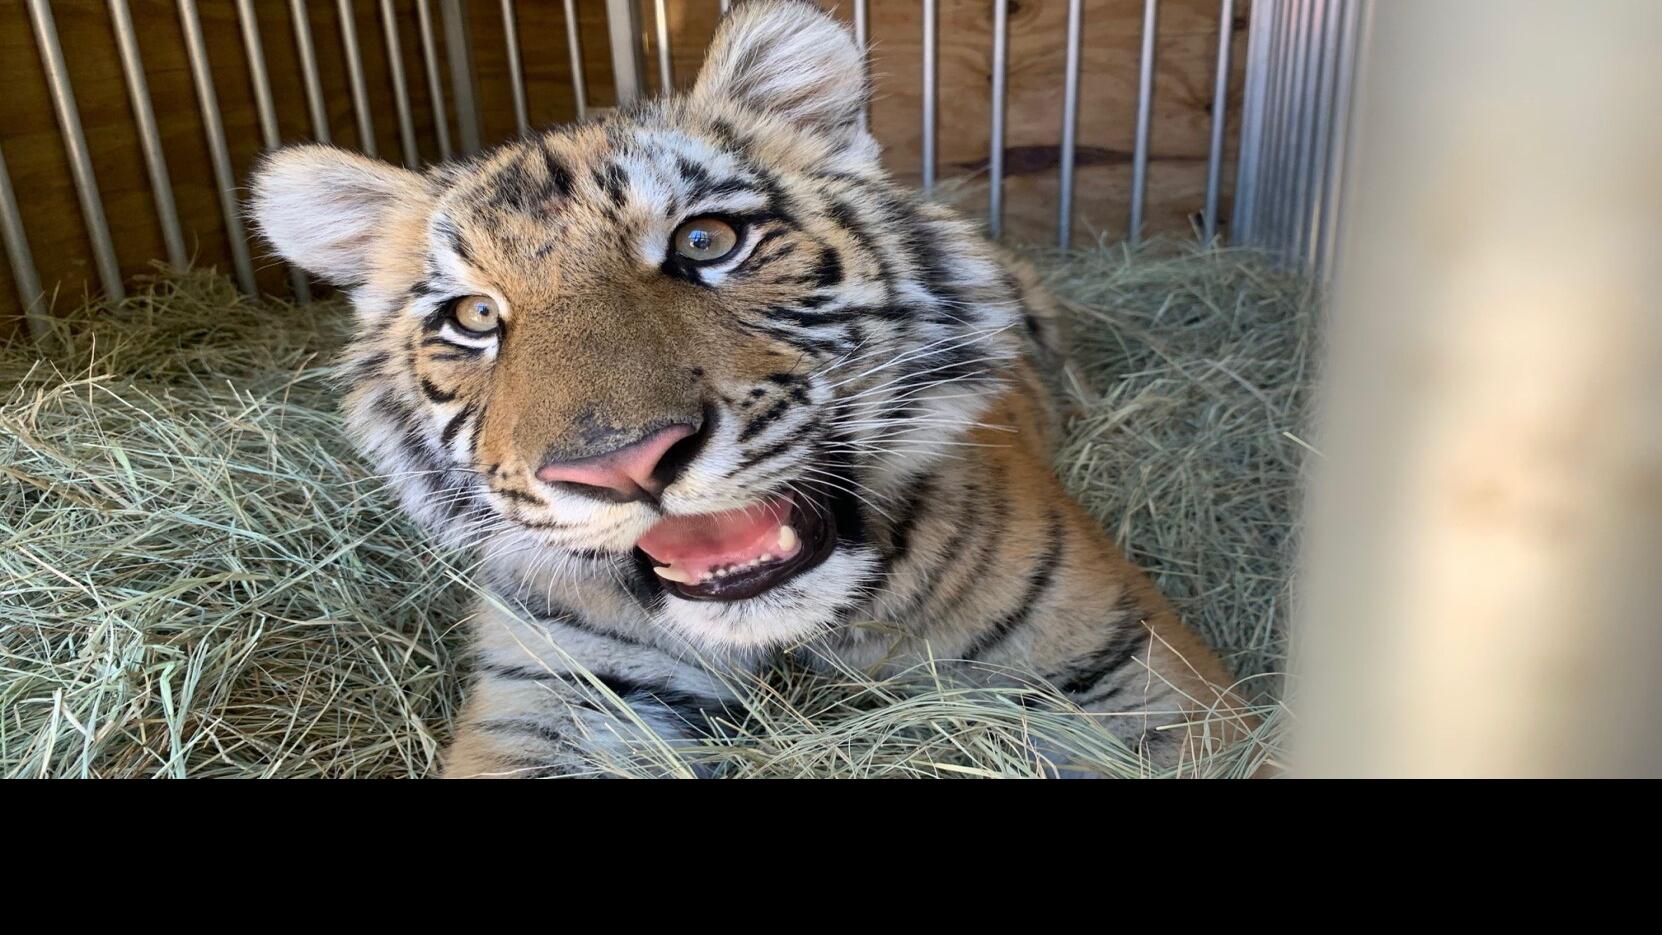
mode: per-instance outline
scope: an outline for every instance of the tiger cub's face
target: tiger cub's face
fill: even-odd
[[[708,646],[767,646],[800,637],[850,614],[884,571],[871,531],[893,523],[911,483],[951,450],[1017,352],[1010,280],[969,226],[893,187],[878,166],[878,147],[862,126],[864,71],[850,34],[814,6],[785,0],[743,4],[721,26],[694,90],[502,145],[475,158],[418,174],[325,146],[300,146],[276,152],[259,171],[253,209],[266,236],[287,259],[350,288],[358,319],[349,365],[348,423],[415,517],[523,569],[597,562],[626,582],[663,623]]]

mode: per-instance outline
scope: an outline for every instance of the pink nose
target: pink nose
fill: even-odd
[[[561,482],[608,490],[627,499],[639,499],[644,491],[655,498],[673,478],[665,478],[660,470],[665,454],[678,442],[694,434],[696,430],[692,425],[678,424],[659,430],[630,445],[599,455],[572,461],[552,461],[537,470],[537,478],[549,483]]]

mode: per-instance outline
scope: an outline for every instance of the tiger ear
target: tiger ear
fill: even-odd
[[[254,172],[251,213],[260,231],[284,259],[338,286],[365,282],[372,268],[374,249],[395,213],[430,201],[422,175],[329,145],[306,144],[282,148],[264,157]]]
[[[736,5],[719,25],[692,93],[695,99],[726,99],[782,118],[803,127],[836,135],[865,134],[859,123],[869,94],[863,56],[850,30],[808,0],[753,0]]]

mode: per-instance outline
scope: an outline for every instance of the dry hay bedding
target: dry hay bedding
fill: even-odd
[[[345,315],[337,301],[300,306],[240,297],[224,277],[203,271],[151,280],[118,306],[89,304],[60,320],[49,356],[24,341],[0,349],[0,734],[0,776],[387,777],[432,775],[456,709],[469,594],[465,557],[434,553],[353,453],[338,427],[333,359]],[[1242,775],[1277,757],[1286,717],[1277,701],[1310,367],[1315,314],[1307,288],[1242,254],[1166,247],[1133,256],[1112,247],[1040,258],[1077,317],[1077,357],[1088,395],[1057,464],[1068,485],[1225,656],[1265,715],[1255,743],[1177,769],[1180,775]],[[1065,765],[1090,773],[1131,776],[1151,773],[1092,718],[1070,709],[1041,684],[1001,690],[963,688],[928,667],[879,683],[855,673],[784,670],[753,690],[727,737],[690,751],[648,750],[631,759],[595,763],[597,774],[686,773],[695,760],[725,776],[1038,776]]]

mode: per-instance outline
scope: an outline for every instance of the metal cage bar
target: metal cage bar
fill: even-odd
[[[281,146],[281,140],[253,0],[237,0],[237,11],[249,66],[250,79],[264,146],[269,150]],[[305,303],[310,301],[310,285],[304,271],[291,266],[288,271],[291,287],[298,301]]]
[[[440,0],[445,34],[445,43],[455,104],[458,136],[460,148],[464,155],[471,155],[481,148],[481,137],[467,24],[461,0]]]
[[[870,120],[870,103],[869,96],[870,90],[869,29],[867,0],[853,0],[852,6],[853,26],[856,43],[860,53],[868,96],[861,110],[860,121],[862,129],[868,129]],[[723,4],[723,12],[727,11],[725,0]]]
[[[1319,248],[1322,203],[1327,173],[1330,168],[1330,131],[1340,38],[1341,15],[1347,0],[1338,0],[1324,14],[1321,24],[1321,67],[1316,77],[1316,102],[1305,181],[1310,190],[1305,193],[1304,209],[1301,215],[1301,238],[1297,258],[1305,265],[1314,269]]]
[[[306,4],[306,0],[291,0],[290,9],[298,56],[315,140],[322,143],[331,143],[331,134],[327,111],[324,103],[314,43],[312,38]]]
[[[1216,240],[1219,226],[1218,213],[1224,156],[1233,30],[1234,0],[1222,0],[1220,5],[1218,49],[1216,59],[1212,106],[1212,121],[1208,160],[1207,183],[1203,215],[1203,242],[1210,244]]]
[[[935,183],[936,165],[936,149],[937,39],[938,13],[936,0],[923,0],[922,69],[921,89],[922,103],[922,167],[921,184],[925,194],[931,194]]]
[[[176,269],[185,269],[189,261],[179,220],[170,177],[127,0],[109,0],[109,8],[133,113],[149,178],[152,195],[170,266]]]
[[[1301,108],[1298,150],[1295,154],[1295,183],[1293,187],[1292,218],[1295,230],[1289,246],[1294,257],[1302,257],[1307,249],[1310,232],[1309,220],[1310,210],[1315,205],[1311,188],[1317,155],[1315,143],[1321,118],[1320,84],[1322,74],[1326,67],[1327,49],[1321,39],[1326,30],[1326,4],[1312,3],[1305,27],[1305,41],[1308,47],[1305,77],[1299,89],[1300,100],[1316,104]]]
[[[195,0],[178,0],[179,16],[197,92],[198,100],[234,267],[240,287],[246,294],[255,295],[258,290],[241,217],[235,178],[230,161],[210,65]]]
[[[98,276],[105,294],[118,301],[125,296],[121,273],[99,193],[91,159],[48,0],[29,0],[29,9],[40,54],[60,127],[85,225],[90,240]]]
[[[669,20],[665,0],[655,0],[655,40],[659,73],[659,88],[661,93],[670,93],[674,87],[674,83],[670,42]]]
[[[612,62],[617,103],[621,105],[628,104],[640,96],[642,85],[640,66],[639,31],[636,21],[636,12],[634,0],[606,0],[608,30],[612,55]]]
[[[989,134],[989,184],[988,229],[991,236],[996,239],[1002,235],[1007,65],[1008,0],[994,0],[993,47],[992,51],[991,122]]]
[[[372,114],[370,109],[355,19],[355,10],[352,0],[337,0],[340,33],[346,62],[349,85],[359,136],[359,148],[367,155],[378,156]]]
[[[415,133],[399,31],[397,11],[393,0],[381,0],[382,22],[394,98],[395,110],[399,126],[400,141],[406,167],[414,169],[420,165],[421,159]]]
[[[1269,34],[1269,15],[1259,15],[1259,10],[1274,4],[1278,0],[1258,0],[1253,4],[1248,33],[1247,63],[1240,126],[1232,223],[1230,232],[1231,240],[1238,243],[1251,242],[1256,210],[1255,198],[1258,188],[1260,147],[1263,131],[1267,78],[1265,74],[1268,58]]]
[[[1357,92],[1357,76],[1367,22],[1372,10],[1372,0],[1349,0],[1342,27],[1337,83],[1335,91],[1333,119],[1330,124],[1329,159],[1330,165],[1323,197],[1321,216],[1321,240],[1316,258],[1316,270],[1324,274],[1330,269],[1339,247],[1339,217],[1345,198],[1346,169],[1352,148],[1352,108]]]
[[[21,218],[13,187],[2,150],[0,150],[0,239],[3,239],[14,283],[31,337],[38,343],[45,340],[48,330],[48,315],[49,311]]]
[[[441,160],[449,160],[452,155],[451,141],[444,100],[443,84],[429,0],[416,0],[418,27],[434,122],[434,126]]]
[[[1067,26],[1062,133],[1060,152],[1058,212],[1058,246],[1064,250],[1069,249],[1071,241],[1073,196],[1077,131],[1083,0],[1069,0]]]
[[[575,0],[564,0],[565,22],[576,116],[579,121],[586,118],[588,109],[587,94],[581,43],[575,6]]]
[[[1128,240],[1134,246],[1140,243],[1145,205],[1150,143],[1158,10],[1158,0],[1144,0],[1144,15],[1142,28],[1138,99]]]
[[[517,129],[521,136],[527,135],[530,127],[526,97],[525,81],[520,50],[514,0],[501,0],[501,13],[503,21],[509,78]]]

